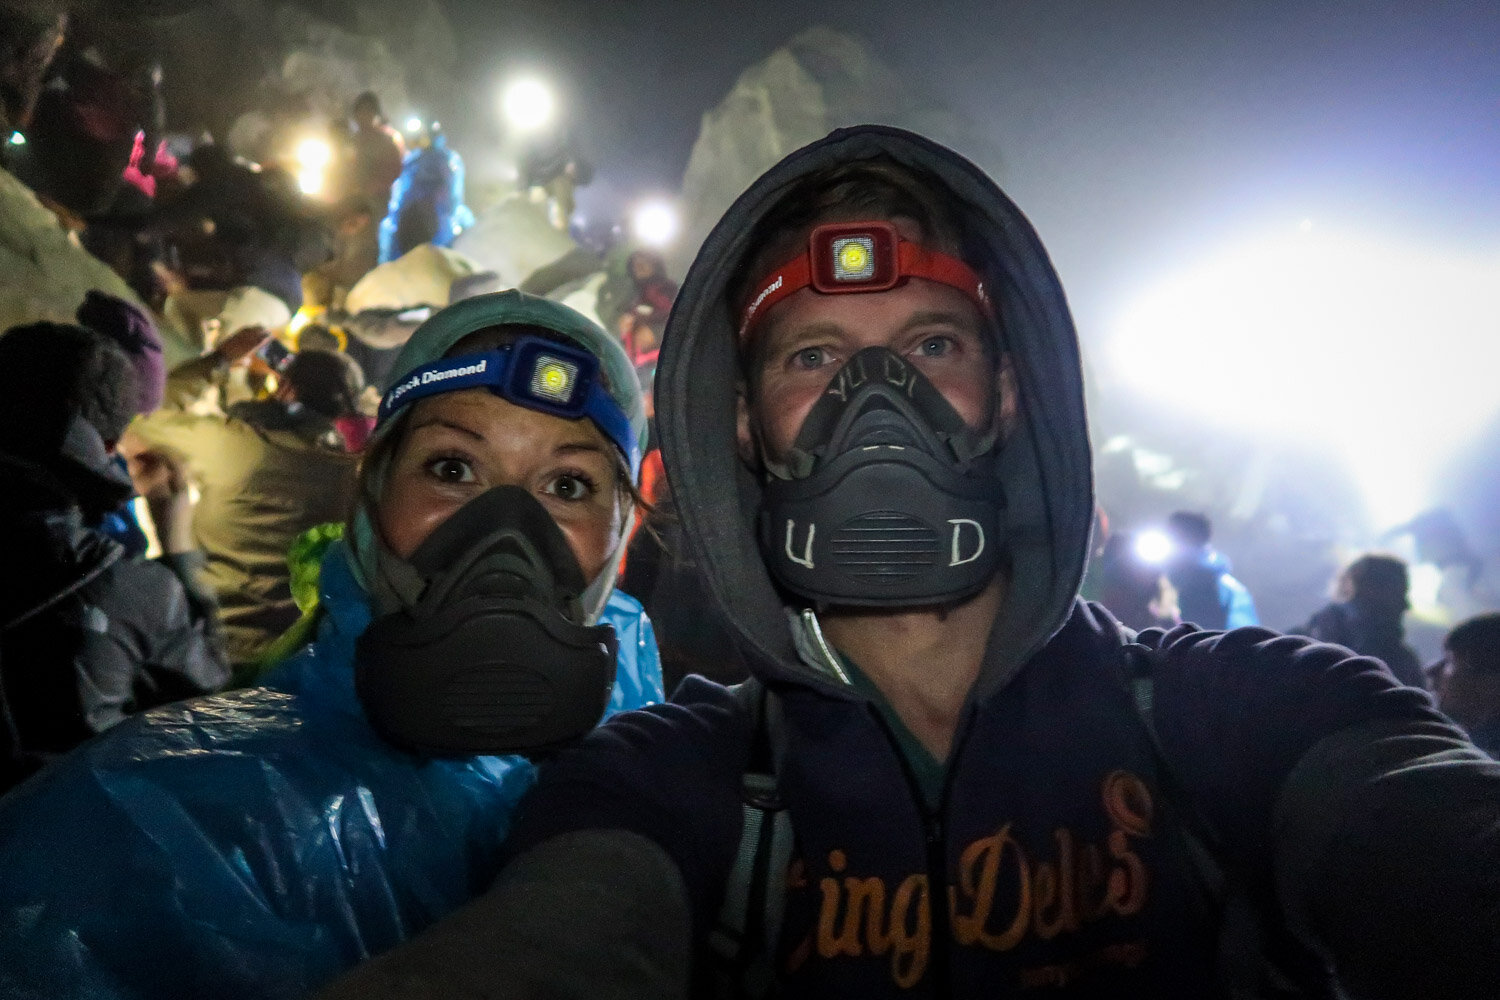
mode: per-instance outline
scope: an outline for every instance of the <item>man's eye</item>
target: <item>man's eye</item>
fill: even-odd
[[[441,482],[448,483],[466,483],[475,481],[476,477],[471,466],[466,460],[449,457],[436,459],[428,464],[427,469],[432,476]]]
[[[794,367],[804,370],[812,370],[820,367],[827,363],[828,357],[827,352],[821,347],[810,347],[799,350],[793,355],[791,360]]]
[[[918,347],[918,353],[924,357],[943,357],[952,351],[954,344],[950,338],[945,336],[931,336],[923,340]]]
[[[551,481],[546,488],[546,492],[556,496],[560,499],[570,501],[587,499],[592,496],[595,491],[593,483],[585,476],[574,474],[565,474],[557,477]]]

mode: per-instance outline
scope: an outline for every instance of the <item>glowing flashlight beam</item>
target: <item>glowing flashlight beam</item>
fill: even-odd
[[[326,172],[333,159],[333,151],[331,145],[326,141],[314,138],[306,138],[296,147],[297,177],[299,188],[306,195],[316,195],[322,192],[326,183]]]
[[[677,211],[670,203],[660,200],[652,200],[644,203],[637,207],[632,218],[632,231],[635,239],[644,245],[658,249],[668,247],[677,236],[680,230],[680,222]]]
[[[1500,366],[1500,260],[1443,252],[1406,242],[1357,236],[1322,227],[1247,241],[1167,279],[1141,296],[1122,316],[1109,343],[1110,369],[1127,387],[1196,419],[1297,444],[1319,442],[1341,459],[1358,484],[1377,529],[1407,520],[1433,502],[1441,468],[1470,437],[1500,412],[1492,375]]]
[[[1134,547],[1137,558],[1148,565],[1157,566],[1164,564],[1173,551],[1173,544],[1164,532],[1157,530],[1147,530],[1139,533],[1136,538]]]
[[[506,120],[514,128],[523,132],[535,131],[549,125],[556,113],[556,100],[551,88],[539,79],[523,78],[513,82],[506,88],[501,102]]]

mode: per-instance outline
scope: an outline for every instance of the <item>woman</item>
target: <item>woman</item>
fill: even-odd
[[[360,494],[346,542],[335,542],[323,558],[315,640],[271,673],[264,687],[171,705],[120,725],[0,802],[0,995],[52,997],[299,997],[363,958],[391,947],[488,887],[514,805],[533,782],[528,760],[487,751],[544,752],[614,711],[660,699],[660,673],[649,623],[634,600],[612,592],[614,572],[633,512],[633,483],[646,426],[639,391],[621,347],[588,321],[556,303],[509,292],[472,299],[433,316],[403,349],[361,472]],[[619,654],[599,678],[601,650],[616,642]]]

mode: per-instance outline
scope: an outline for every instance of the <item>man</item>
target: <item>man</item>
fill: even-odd
[[[366,91],[357,96],[351,107],[350,118],[353,128],[351,135],[352,157],[351,193],[362,199],[370,213],[382,212],[390,196],[391,187],[400,175],[405,148],[402,138],[385,120],[378,97],[374,92]]]
[[[313,526],[346,518],[353,498],[355,462],[335,428],[335,420],[354,412],[364,383],[355,363],[340,355],[311,351],[296,355],[282,374],[273,398],[234,404],[226,414],[201,415],[185,409],[200,397],[216,374],[247,359],[267,338],[264,329],[249,327],[230,335],[211,353],[178,366],[167,376],[166,407],[132,425],[127,450],[147,447],[172,453],[181,459],[202,492],[193,529],[207,560],[205,579],[218,597],[228,653],[239,686],[255,680],[260,652],[300,616],[290,590],[287,554],[294,539]]]
[[[705,242],[676,303],[663,346],[658,399],[664,452],[685,534],[757,682],[738,693],[690,678],[668,704],[617,718],[545,767],[509,845],[515,857],[491,894],[420,942],[355,976],[328,996],[638,996],[728,993],[831,997],[1206,997],[1291,983],[1316,996],[1341,987],[1361,997],[1498,995],[1500,770],[1381,663],[1264,630],[1145,632],[1135,646],[1102,609],[1076,601],[1094,508],[1077,344],[1061,290],[1032,228],[986,176],[951,152],[908,132],[865,126],[840,132],[789,157],[744,193]]]
[[[1359,653],[1381,659],[1401,682],[1416,687],[1425,687],[1417,654],[1404,640],[1403,618],[1410,605],[1408,597],[1409,579],[1406,564],[1394,556],[1368,553],[1352,562],[1339,577],[1336,600],[1315,613],[1301,632],[1319,640],[1345,646]]]
[[[13,328],[0,337],[0,519],[5,525],[5,569],[0,575],[0,792],[7,789],[47,762],[140,710],[218,689],[229,679],[210,602],[197,592],[194,574],[201,560],[192,543],[187,490],[179,470],[159,455],[141,454],[131,467],[154,518],[166,555],[154,562],[133,557],[97,526],[133,493],[132,482],[115,460],[114,445],[138,404],[138,387],[125,354],[99,333],[79,327],[45,323]]]
[[[1181,619],[1205,629],[1225,629],[1260,624],[1249,590],[1231,574],[1228,560],[1211,545],[1212,528],[1209,519],[1201,513],[1178,511],[1168,518],[1167,533],[1174,546],[1166,564],[1167,578],[1177,593]]]
[[[1444,639],[1445,657],[1433,682],[1439,707],[1466,730],[1477,745],[1493,756],[1500,753],[1500,611],[1475,616],[1454,627]]]

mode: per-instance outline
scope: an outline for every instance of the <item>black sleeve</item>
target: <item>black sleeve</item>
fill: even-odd
[[[1473,747],[1422,691],[1400,685],[1384,663],[1337,647],[1254,628],[1207,634],[1182,628],[1160,637],[1153,714],[1163,751],[1190,799],[1219,839],[1228,862],[1275,879],[1282,908],[1307,943],[1330,959],[1341,977],[1361,998],[1500,996],[1500,767]]]
[[[1443,723],[1382,720],[1343,730],[1323,740],[1302,759],[1288,780],[1276,813],[1277,875],[1280,892],[1299,936],[1323,947],[1352,996],[1382,1000],[1416,997],[1438,1000],[1500,997],[1500,765],[1473,746],[1453,725]]]
[[[165,564],[147,561],[124,566],[108,592],[100,597],[109,617],[109,632],[117,658],[107,668],[111,677],[129,679],[130,699],[122,711],[133,712],[222,689],[229,679],[229,670],[213,616],[194,604],[174,571]]]
[[[691,962],[688,909],[679,871],[660,847],[642,837],[619,830],[588,830],[554,836],[514,859],[489,892],[400,947],[356,969],[316,995],[319,1000],[473,1000],[497,997],[557,1000],[665,1000],[687,996]]]
[[[540,767],[538,786],[523,801],[505,851],[513,858],[556,836],[578,830],[625,830],[659,845],[680,872],[691,909],[695,934],[705,934],[716,916],[740,834],[742,811],[739,794],[741,778],[751,750],[749,718],[729,690],[698,678],[688,678],[667,704],[616,715],[592,732],[582,743]]]

